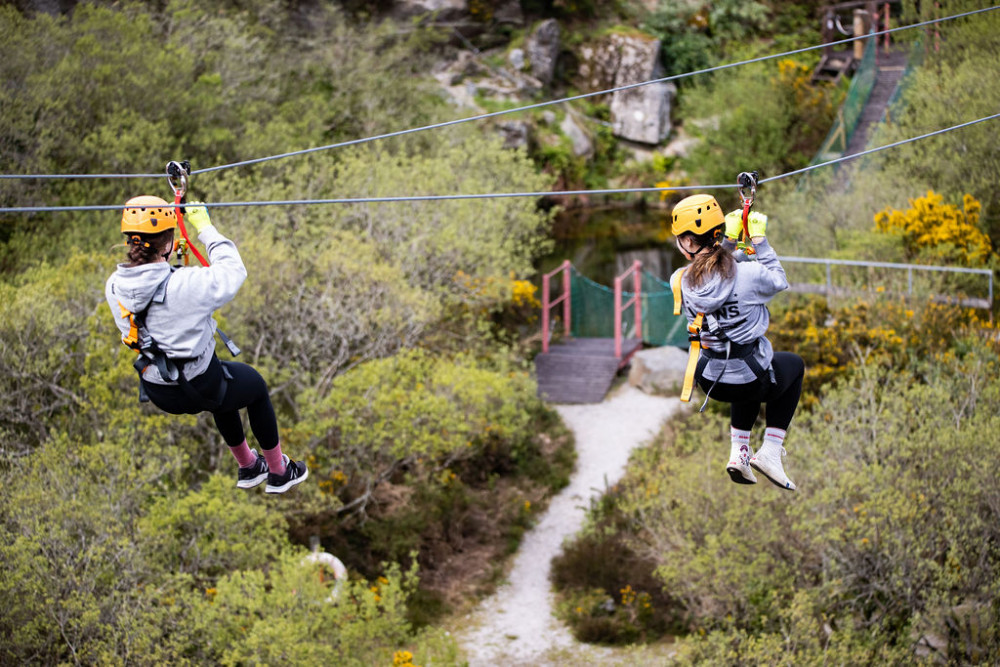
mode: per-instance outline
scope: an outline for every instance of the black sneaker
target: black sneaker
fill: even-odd
[[[285,474],[281,475],[271,472],[267,474],[268,482],[265,491],[268,493],[283,493],[298,484],[304,481],[308,476],[308,470],[306,464],[300,461],[298,462],[290,460],[287,455],[282,455],[286,466]]]
[[[238,471],[238,476],[237,487],[245,489],[253,488],[264,482],[268,477],[268,466],[264,457],[255,450],[250,451],[258,458],[252,466],[244,468],[240,467]]]

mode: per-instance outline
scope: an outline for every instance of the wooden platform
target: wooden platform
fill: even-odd
[[[554,403],[575,404],[600,403],[604,398],[618,371],[643,344],[637,339],[625,339],[622,344],[622,359],[614,357],[614,340],[601,338],[578,338],[567,340],[560,344],[551,346],[548,353],[536,355],[535,362],[539,398]]]

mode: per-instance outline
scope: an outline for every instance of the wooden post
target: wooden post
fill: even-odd
[[[622,326],[621,322],[622,300],[622,278],[619,276],[614,279],[614,345],[615,357],[620,359],[622,352]]]
[[[563,272],[563,293],[565,297],[563,308],[564,330],[564,335],[567,339],[571,333],[571,291],[570,260],[565,260],[562,266]]]
[[[883,16],[884,16],[882,30],[890,30],[890,7],[887,1],[883,6],[884,11]],[[887,55],[890,50],[890,34],[886,33],[884,36],[884,50]]]
[[[862,37],[866,34],[865,25],[865,16],[867,12],[861,9],[855,9],[853,13],[853,33],[856,38]],[[853,43],[853,53],[855,60],[859,61],[863,58],[865,45],[863,39],[855,39]]]
[[[937,53],[940,49],[940,35],[937,21],[934,25],[934,49]],[[937,2],[934,3],[935,11],[935,18],[939,17],[940,4]]]
[[[549,308],[550,274],[544,274],[542,278],[542,354],[548,353],[549,341]]]
[[[571,293],[570,270],[571,264],[569,260],[565,260],[558,268],[542,276],[542,354],[547,353],[549,348],[550,326],[550,309],[562,302],[563,306],[564,333],[567,338],[570,334],[571,328]],[[562,283],[563,291],[561,295],[554,300],[550,299],[551,276],[563,271]]]
[[[636,337],[643,339],[642,330],[641,285],[641,261],[635,260],[633,267],[633,275],[635,310],[634,316]]]

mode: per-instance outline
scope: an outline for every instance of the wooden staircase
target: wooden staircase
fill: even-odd
[[[602,402],[620,368],[624,367],[635,352],[641,348],[642,342],[637,339],[626,339],[622,341],[622,358],[615,357],[614,340],[601,338],[578,338],[566,340],[558,345],[549,346],[549,352],[536,355],[535,364],[539,397],[551,403],[566,404],[582,404]]]

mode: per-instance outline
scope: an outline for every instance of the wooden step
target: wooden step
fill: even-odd
[[[550,351],[549,353],[536,356],[535,363],[539,397],[554,403],[600,403],[610,388],[619,367],[619,360],[613,356],[598,356],[569,353],[562,351]]]

